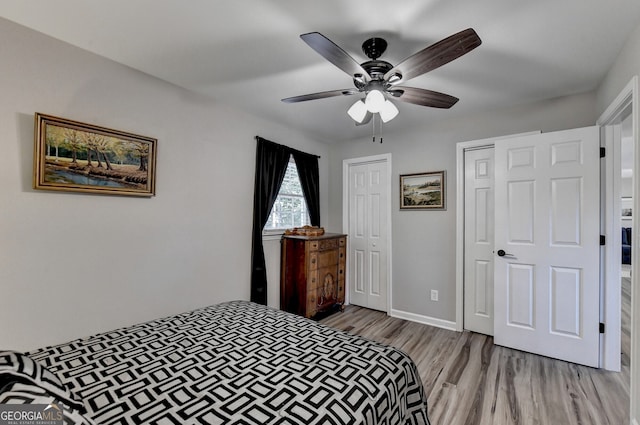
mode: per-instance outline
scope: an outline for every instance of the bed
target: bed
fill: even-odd
[[[64,403],[67,423],[86,424],[306,424],[429,425],[426,400],[421,381],[414,362],[402,351],[284,312],[249,302],[236,301],[220,304],[22,354],[9,352],[0,353],[0,403],[45,403],[49,396]]]

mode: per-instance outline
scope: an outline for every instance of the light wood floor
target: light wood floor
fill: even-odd
[[[629,423],[629,316],[623,311],[623,329],[626,325],[627,344],[622,355],[623,373],[609,372],[551,359],[494,345],[491,337],[469,332],[459,333],[390,317],[383,313],[349,305],[344,312],[334,314],[322,320],[325,324],[399,348],[409,354],[417,365],[428,397],[429,416],[433,425],[621,425]],[[623,303],[625,289],[623,284]]]

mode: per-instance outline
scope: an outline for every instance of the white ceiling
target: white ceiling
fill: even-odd
[[[360,63],[366,59],[359,46],[370,36],[382,36],[390,45],[382,59],[395,64],[425,47],[463,29],[473,27],[483,41],[482,45],[470,53],[438,69],[409,81],[406,85],[439,91],[459,97],[460,101],[451,110],[440,110],[399,102],[400,115],[385,125],[385,134],[401,127],[459,116],[481,108],[497,108],[594,90],[613,62],[628,36],[640,21],[640,0],[333,0],[312,1],[292,0],[0,0],[0,16],[191,90],[209,95],[221,102],[302,130],[328,142],[363,137],[371,133],[370,126],[356,127],[345,112],[356,98],[352,96],[318,100],[294,104],[283,104],[281,98],[321,91],[353,87],[351,78],[317,54],[299,38],[299,34],[317,31],[331,39]]]

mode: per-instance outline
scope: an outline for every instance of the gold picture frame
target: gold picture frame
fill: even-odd
[[[446,210],[446,171],[417,173],[400,175],[400,210]]]
[[[34,177],[33,181],[34,189],[116,195],[141,196],[150,197],[155,195],[155,181],[157,146],[156,139],[40,113],[35,113]]]

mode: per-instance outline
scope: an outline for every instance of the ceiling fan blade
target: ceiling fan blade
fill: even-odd
[[[365,83],[369,81],[370,77],[366,70],[348,54],[342,49],[323,35],[317,32],[313,32],[299,35],[309,46],[326,59],[345,72],[353,78],[358,76]]]
[[[339,89],[341,90],[336,90],[320,92],[316,93],[297,96],[282,99],[282,102],[289,103],[295,103],[304,101],[320,99],[338,96],[345,95],[352,95],[360,92],[356,89]]]
[[[446,109],[451,108],[459,99],[453,96],[434,91],[410,87],[395,87],[390,93],[396,99],[409,103],[430,107]]]
[[[391,80],[391,84],[397,84],[408,80],[435,69],[448,63],[464,55],[479,46],[482,42],[476,32],[471,28],[469,28],[446,38],[420,51],[409,57],[387,72],[384,76],[384,80],[387,81],[395,75],[396,77]]]
[[[369,123],[371,120],[373,116],[373,113],[367,111],[365,117],[362,122],[358,123],[357,121],[355,124],[357,126],[361,126]]]

